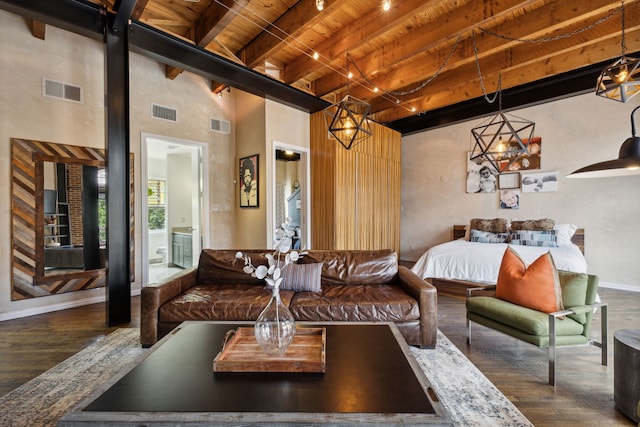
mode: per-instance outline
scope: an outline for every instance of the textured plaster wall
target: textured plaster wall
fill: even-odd
[[[625,104],[601,98],[590,93],[509,113],[536,122],[535,135],[542,137],[541,171],[558,171],[558,192],[521,193],[521,205],[519,210],[499,209],[498,194],[466,194],[466,154],[473,146],[470,136],[471,129],[487,119],[471,121],[407,136],[402,139],[402,194],[401,259],[416,260],[427,248],[452,239],[452,224],[468,224],[471,218],[487,218],[530,219],[548,217],[559,223],[571,222],[585,229],[585,251],[590,273],[598,274],[604,284],[640,291],[640,264],[637,259],[640,248],[640,228],[637,223],[640,212],[640,199],[638,195],[640,176],[594,179],[567,179],[566,175],[583,166],[617,157],[619,147],[631,134],[629,114],[640,101],[636,98]]]
[[[10,138],[15,137],[67,144],[103,148],[105,139],[104,80],[104,49],[101,43],[47,25],[45,40],[34,38],[25,19],[11,13],[0,11],[0,99],[0,319],[15,317],[71,306],[77,302],[103,297],[104,289],[70,293],[20,301],[10,301],[11,271],[11,235]],[[135,283],[131,284],[134,291],[141,287],[141,196],[141,133],[146,133],[184,140],[202,142],[208,146],[209,194],[210,241],[212,247],[234,247],[236,214],[235,183],[235,94],[225,92],[222,99],[211,92],[209,81],[186,71],[173,80],[165,78],[165,67],[152,60],[132,53],[130,57],[130,135],[131,151],[134,155],[135,214]],[[82,86],[85,101],[80,104],[42,97],[42,77]],[[151,103],[174,107],[178,112],[177,124],[151,118]],[[211,117],[231,121],[232,132],[228,135],[215,133],[208,130]]]

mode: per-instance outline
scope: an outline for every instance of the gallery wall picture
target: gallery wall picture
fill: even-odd
[[[474,160],[471,159],[472,153],[468,151],[467,156],[467,177],[466,184],[467,188],[466,193],[495,193],[497,190],[497,184],[496,171],[491,165],[489,161],[478,158]]]
[[[501,209],[519,209],[520,205],[520,190],[500,190],[500,200],[499,205]]]
[[[517,173],[503,173],[498,176],[498,188],[502,190],[507,189],[520,189],[520,174],[516,172]]]
[[[244,208],[249,207],[259,207],[259,195],[258,191],[259,177],[258,169],[259,165],[259,155],[257,154],[238,159],[239,160],[239,177],[240,207]]]
[[[557,172],[540,172],[536,173],[521,173],[522,180],[521,183],[521,188],[523,193],[536,192],[551,192],[558,191],[558,179]]]
[[[541,165],[541,137],[535,137],[523,140],[529,154],[528,155],[516,154],[519,157],[511,163],[512,155],[509,153],[518,151],[520,147],[516,142],[505,143],[506,145],[502,160],[498,159],[501,171],[505,172],[509,172],[540,169]]]

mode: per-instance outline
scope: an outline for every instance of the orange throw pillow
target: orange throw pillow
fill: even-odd
[[[558,274],[550,252],[538,257],[528,268],[525,263],[512,248],[508,247],[504,253],[498,276],[496,291],[496,297],[521,306],[548,313],[556,312],[563,309],[561,288]]]

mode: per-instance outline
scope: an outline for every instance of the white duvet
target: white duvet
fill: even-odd
[[[508,244],[484,243],[469,242],[463,239],[459,239],[435,246],[425,252],[411,269],[422,278],[435,278],[467,281],[490,284],[496,284],[502,258]],[[583,273],[587,273],[587,265],[584,257],[577,246],[572,244],[553,248],[515,245],[510,245],[528,266],[541,255],[550,251],[557,269]]]

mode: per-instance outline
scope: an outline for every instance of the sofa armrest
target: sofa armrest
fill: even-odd
[[[398,266],[398,285],[409,295],[418,301],[420,314],[420,348],[435,348],[437,340],[437,291],[435,287],[404,266]]]
[[[140,342],[143,347],[149,347],[158,341],[158,332],[159,310],[162,305],[171,299],[179,295],[196,284],[197,272],[197,267],[193,267],[173,275],[157,284],[153,284],[142,288],[141,297]]]

